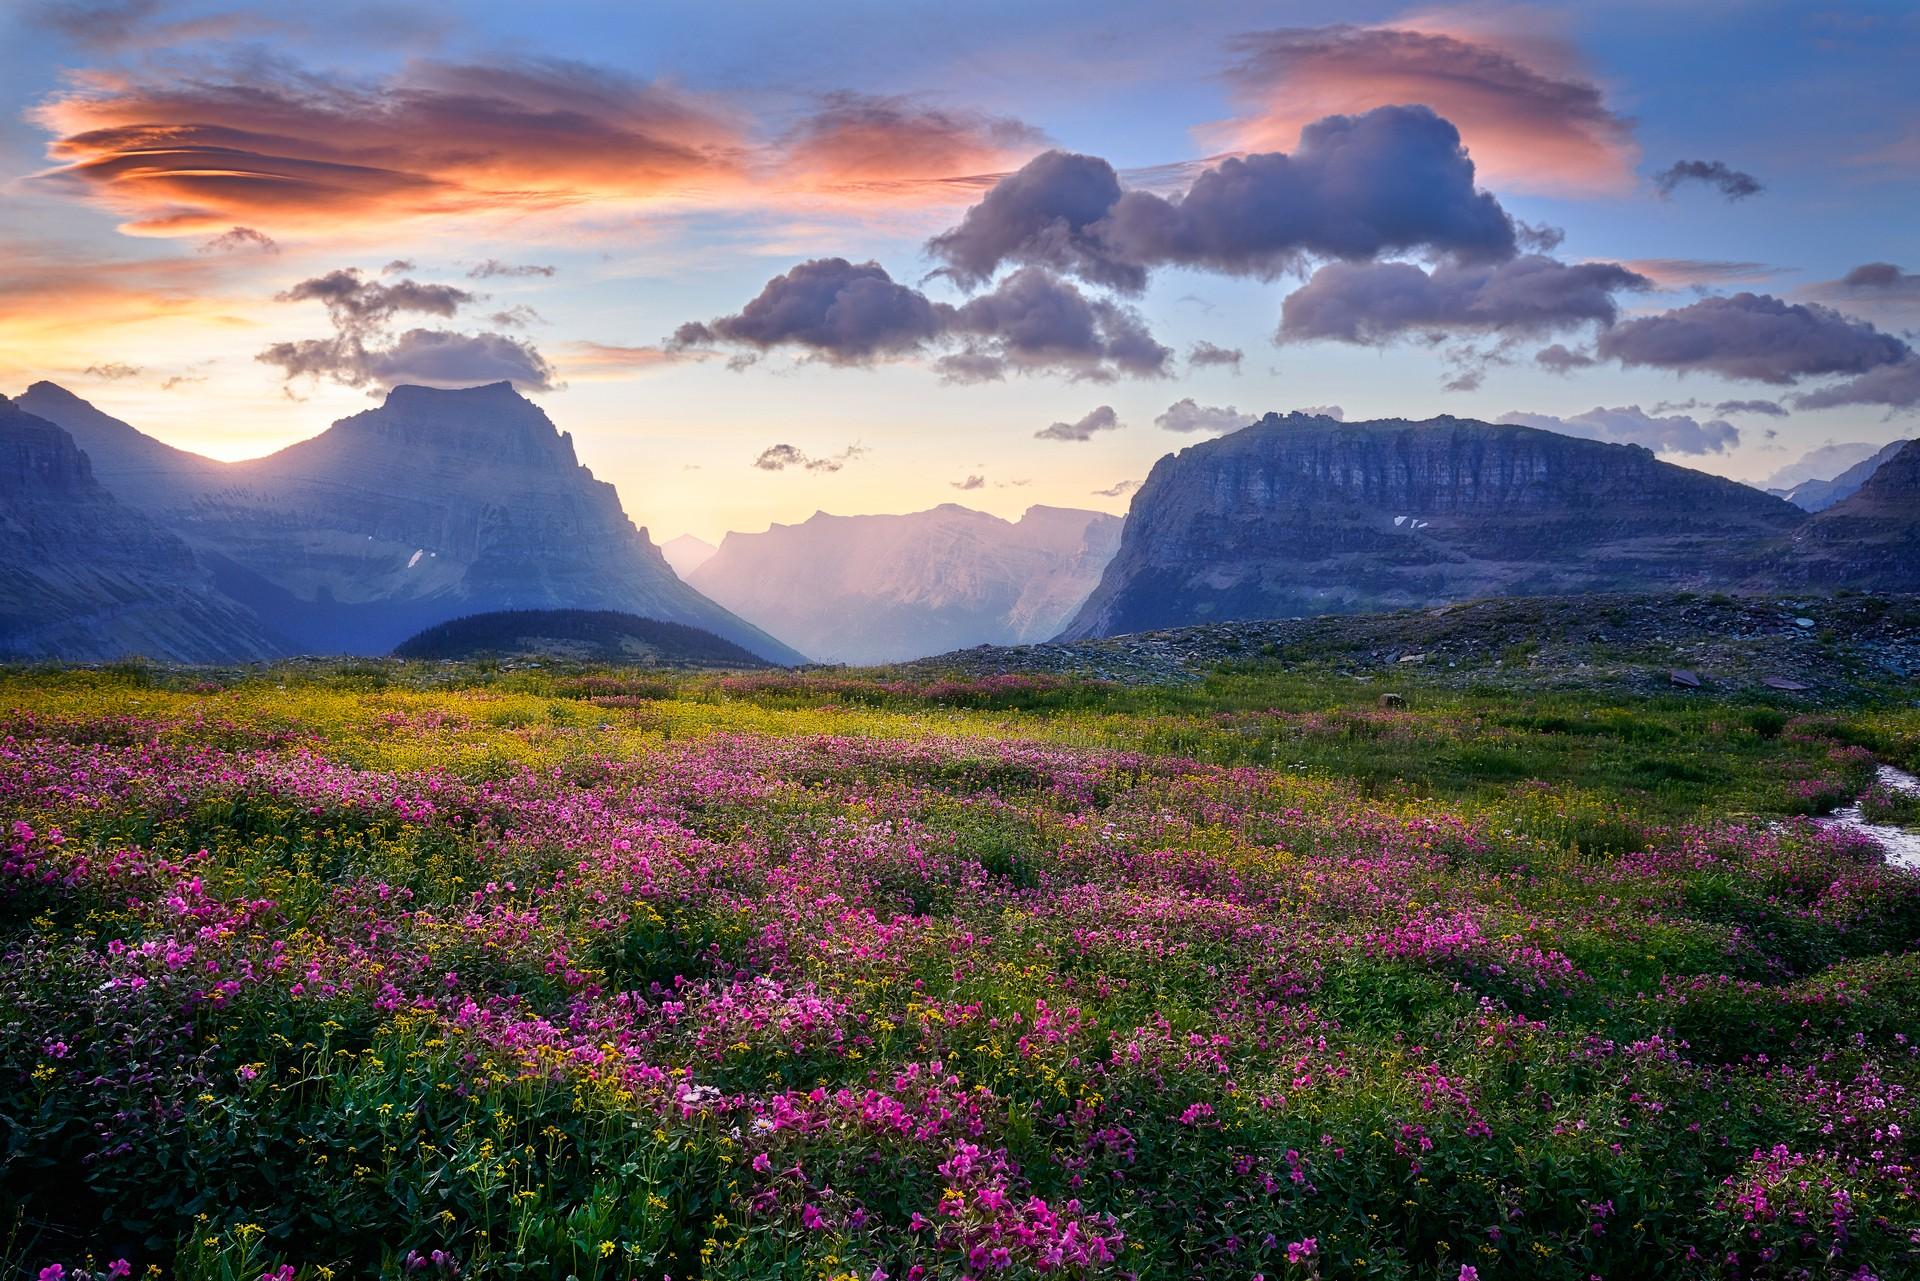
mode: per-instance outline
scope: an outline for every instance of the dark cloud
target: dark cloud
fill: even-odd
[[[1730,202],[1754,196],[1764,190],[1763,185],[1751,175],[1731,168],[1722,161],[1682,160],[1653,176],[1655,185],[1662,197],[1669,197],[1683,183],[1697,182],[1716,188]]]
[[[467,273],[469,279],[551,277],[557,273],[555,266],[529,264],[519,265],[505,263],[496,259],[489,258],[471,268]]]
[[[1186,357],[1189,368],[1216,366],[1230,366],[1237,374],[1240,370],[1244,354],[1239,348],[1226,348],[1204,340],[1196,342],[1189,350]]]
[[[1122,425],[1119,421],[1115,410],[1109,405],[1100,405],[1075,422],[1058,421],[1034,433],[1035,438],[1040,440],[1083,442],[1090,440],[1096,433],[1118,429]]]
[[[1155,425],[1164,430],[1180,433],[1211,432],[1231,432],[1247,425],[1250,419],[1233,406],[1212,406],[1200,405],[1192,398],[1184,398],[1169,406],[1167,410],[1155,418]]]
[[[1911,410],[1920,407],[1920,355],[1910,351],[1901,360],[1880,366],[1841,383],[1796,395],[1792,400],[1796,409],[1821,409],[1849,405],[1884,406],[1891,410]]]
[[[1614,293],[1646,287],[1646,279],[1611,262],[1570,264],[1531,254],[1498,264],[1441,263],[1430,272],[1408,262],[1332,263],[1318,269],[1304,286],[1285,297],[1277,340],[1284,342],[1324,339],[1377,345],[1415,333],[1487,332],[1514,336],[1541,335],[1587,323],[1609,325],[1618,317]]]
[[[524,328],[536,323],[544,323],[544,319],[533,307],[519,304],[493,313],[487,317],[488,323],[503,328]]]
[[[1200,173],[1183,195],[1173,199],[1142,189],[1123,189],[1113,168],[1100,158],[1055,151],[1045,153],[1000,182],[949,231],[929,241],[928,248],[957,282],[977,287],[1005,263],[1037,265],[1120,290],[1137,293],[1156,266],[1180,265],[1269,279],[1313,256],[1359,260],[1390,251],[1433,248],[1475,260],[1505,258],[1516,252],[1516,225],[1492,195],[1474,189],[1474,169],[1453,126],[1426,108],[1393,106],[1354,116],[1332,116],[1307,126],[1292,154],[1273,152],[1230,158]]]
[[[1331,113],[1408,102],[1423,103],[1455,123],[1483,169],[1501,184],[1557,190],[1610,191],[1628,188],[1636,155],[1630,123],[1609,109],[1598,83],[1572,70],[1577,55],[1534,31],[1521,31],[1510,41],[1488,24],[1471,31],[1339,25],[1271,30],[1238,37],[1233,47],[1238,59],[1229,77],[1249,110],[1216,141],[1241,151],[1266,151],[1285,146],[1311,121]]]
[[[1873,262],[1854,267],[1837,283],[1849,290],[1873,293],[1892,291],[1911,294],[1920,292],[1920,274],[1906,272],[1895,264],[1884,262]]]
[[[1790,411],[1776,401],[1761,399],[1736,399],[1719,401],[1714,407],[1716,413],[1725,414],[1755,414],[1778,417],[1788,416]]]
[[[1555,343],[1536,351],[1533,358],[1535,363],[1552,373],[1567,374],[1576,369],[1589,367],[1598,363],[1594,357],[1585,352],[1570,349],[1563,344]]]
[[[986,481],[982,475],[976,474],[971,474],[959,481],[950,482],[950,486],[958,490],[967,491],[979,490],[985,487]]]
[[[1122,480],[1106,488],[1090,491],[1092,495],[1111,498],[1118,497],[1131,492],[1139,488],[1140,482],[1135,480]]]
[[[1063,373],[1077,380],[1110,381],[1120,376],[1164,377],[1174,352],[1153,338],[1137,311],[1105,299],[1088,297],[1072,284],[1034,267],[1016,271],[991,291],[957,306],[934,302],[919,291],[894,281],[878,263],[853,264],[838,258],[806,261],[772,280],[738,314],[679,326],[667,344],[670,350],[690,351],[742,344],[761,352],[789,346],[839,365],[865,365],[884,358],[907,356],[937,344],[953,348],[934,367],[950,382],[990,381],[1019,373]]]
[[[1596,348],[1601,356],[1629,366],[1645,366],[1681,372],[1710,372],[1729,378],[1788,385],[1807,377],[1862,373],[1900,361],[1909,351],[1903,341],[1822,305],[1789,303],[1772,296],[1744,292],[1724,297],[1709,297],[1665,313],[1628,320],[1601,335]]]
[[[837,473],[848,463],[864,455],[866,450],[858,445],[850,445],[837,454],[814,457],[789,444],[779,444],[766,448],[756,458],[752,466],[760,470],[775,471],[797,468],[813,472]]]
[[[1639,445],[1658,453],[1697,455],[1723,453],[1740,445],[1740,431],[1731,424],[1719,419],[1700,421],[1685,415],[1658,417],[1647,414],[1637,405],[1609,408],[1597,407],[1581,414],[1563,418],[1544,414],[1516,412],[1503,415],[1497,422],[1535,427],[1592,440]]]
[[[855,264],[839,257],[805,261],[773,279],[737,314],[680,326],[668,345],[683,348],[729,343],[765,350],[794,345],[834,364],[863,364],[881,356],[914,352],[942,333],[951,310],[935,304],[914,288],[896,283],[877,262]]]
[[[223,253],[250,250],[276,255],[279,251],[279,244],[270,237],[250,227],[235,226],[227,231],[204,242],[200,247],[201,253]]]
[[[476,296],[452,286],[401,279],[385,284],[349,267],[304,280],[277,295],[280,302],[318,301],[324,305],[335,330],[333,337],[275,343],[257,355],[258,361],[277,367],[289,382],[297,378],[324,379],[348,386],[386,388],[402,383],[455,387],[507,380],[527,390],[549,390],[555,385],[554,370],[531,344],[495,332],[465,334],[443,329],[410,328],[394,338],[389,326],[402,313],[452,317]]]
[[[1905,322],[1920,306],[1920,273],[1907,272],[1895,264],[1887,262],[1871,262],[1856,266],[1839,279],[1810,285],[1805,291],[1808,296],[1863,314],[1882,318],[1894,323]]]
[[[1104,299],[1088,297],[1070,283],[1031,266],[1011,274],[992,291],[970,300],[951,312],[950,330],[968,345],[958,355],[962,363],[941,362],[942,375],[953,381],[978,381],[1015,373],[1063,372],[1076,380],[1108,382],[1122,376],[1149,378],[1167,376],[1174,351],[1153,338],[1139,312]]]
[[[143,372],[141,367],[122,362],[107,362],[89,366],[84,371],[85,375],[110,381],[117,381],[135,377]]]
[[[451,317],[462,306],[474,301],[475,295],[452,286],[422,283],[406,278],[389,285],[368,279],[358,269],[344,268],[299,282],[276,296],[278,301],[320,301],[325,305],[334,324],[344,332],[362,332],[382,326],[400,312],[412,312]]]
[[[381,268],[381,274],[385,275],[402,274],[416,270],[418,264],[412,259],[392,259]]]

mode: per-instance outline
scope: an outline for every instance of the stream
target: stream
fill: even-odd
[[[1815,821],[1824,827],[1843,829],[1867,836],[1883,847],[1890,865],[1920,869],[1920,832],[1907,830],[1900,827],[1876,825],[1865,820],[1858,801]],[[1920,794],[1920,778],[1889,765],[1879,764],[1875,782],[1891,790],[1909,794]]]

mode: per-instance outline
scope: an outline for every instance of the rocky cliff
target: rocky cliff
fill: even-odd
[[[613,609],[710,630],[776,663],[800,662],[803,656],[682,584],[644,532],[627,519],[614,489],[578,463],[570,436],[558,431],[542,411],[503,382],[459,391],[400,386],[379,407],[341,420],[321,434],[263,458],[227,465],[171,451],[47,384],[35,386],[35,402],[109,446],[117,470],[151,515],[183,536],[215,572],[220,587],[311,651],[380,654],[422,628],[463,615],[502,609],[551,608]]]
[[[212,577],[183,540],[139,511],[116,501],[95,478],[88,457],[66,431],[0,397],[0,658],[108,661],[133,655],[196,662],[266,659],[287,653],[287,645],[252,612],[216,591]]]
[[[1576,439],[1536,429],[1449,418],[1352,422],[1293,413],[1162,458],[1134,498],[1118,553],[1062,638],[1075,639],[1210,621],[1366,612],[1489,596],[1704,587],[1738,584],[1763,571],[1806,515],[1785,501],[1731,481],[1661,462],[1645,449]]]
[[[718,552],[691,572],[689,581],[711,597],[823,660],[859,663],[893,661],[981,643],[1009,644],[1045,639],[1060,628],[1091,589],[1116,545],[1120,521],[1102,512],[1035,506],[1015,522],[952,504],[925,511],[895,515],[840,516],[820,513],[797,525],[774,525],[762,533],[728,533]]]

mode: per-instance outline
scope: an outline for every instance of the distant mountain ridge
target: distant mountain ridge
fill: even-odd
[[[1353,422],[1298,414],[1276,416],[1161,459],[1134,498],[1120,549],[1061,639],[1078,639],[1212,621],[1368,612],[1483,597],[1701,588],[1761,590],[1782,581],[1817,581],[1808,568],[1815,548],[1836,577],[1830,584],[1920,590],[1920,560],[1903,569],[1892,560],[1901,538],[1883,512],[1875,523],[1849,520],[1875,483],[1818,517],[1749,486],[1659,461],[1645,448],[1580,440],[1537,429],[1450,418]],[[1860,542],[1869,528],[1879,540],[1868,554]]]
[[[0,397],[0,658],[99,661],[135,654],[162,655],[189,661],[256,660],[285,655],[291,646],[251,612],[217,591],[212,575],[183,540],[138,510],[116,500],[95,478],[88,456],[65,430]]]
[[[841,516],[820,512],[798,525],[775,524],[762,533],[728,533],[716,554],[692,571],[688,580],[710,597],[791,641],[821,661],[886,662],[982,643],[1007,644],[1045,639],[1061,627],[1094,584],[1118,542],[1121,521],[1112,514],[1035,505],[1014,522],[952,503],[928,510],[905,514]]]
[[[1806,480],[1785,490],[1768,490],[1807,511],[1820,512],[1851,496],[1885,463],[1899,453],[1909,441],[1896,439],[1868,458],[1849,467],[1831,478]]]
[[[558,431],[543,412],[505,382],[458,390],[397,386],[379,407],[340,420],[322,433],[263,458],[228,464],[174,450],[49,384],[36,384],[28,403],[75,433],[124,489],[123,500],[187,541],[227,595],[305,651],[382,653],[421,628],[462,615],[508,608],[606,608],[701,627],[780,664],[803,661],[802,654],[728,612],[679,580],[643,530],[629,521],[613,488],[578,463],[570,435]]]

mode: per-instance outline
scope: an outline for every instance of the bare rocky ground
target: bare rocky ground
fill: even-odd
[[[1878,692],[1920,697],[1920,595],[1735,596],[1680,593],[1494,599],[1382,614],[1218,623],[1091,640],[1006,647],[982,646],[917,660],[894,670],[922,673],[1059,673],[1137,684],[1193,681],[1215,670],[1242,666],[1340,672],[1363,681],[1393,675],[1432,685],[1512,684],[1530,687],[1755,694],[1808,703],[1849,701]]]

